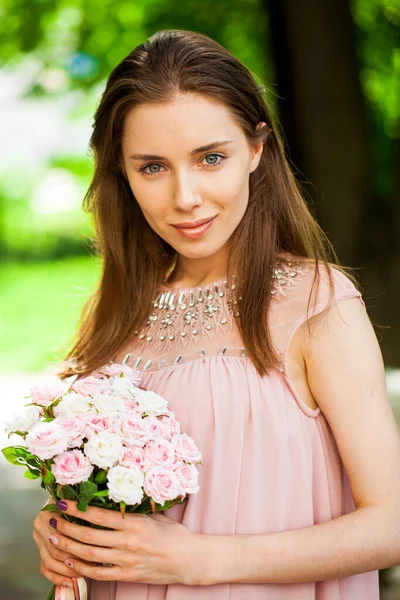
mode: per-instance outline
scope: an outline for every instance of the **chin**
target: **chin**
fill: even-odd
[[[176,252],[186,258],[191,259],[202,259],[210,257],[216,254],[224,246],[219,244],[215,245],[205,244],[201,247],[200,243],[196,249],[193,244],[193,247],[191,248],[189,243],[187,244],[182,244],[178,246],[173,246]]]
[[[186,249],[176,249],[177,253],[182,256],[189,259],[202,259],[206,258],[211,257],[217,252],[218,252],[219,248],[215,249],[217,250],[207,250],[207,249],[195,251],[190,251]]]

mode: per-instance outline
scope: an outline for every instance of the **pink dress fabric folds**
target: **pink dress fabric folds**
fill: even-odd
[[[310,262],[300,263],[286,254],[274,270],[274,285],[270,316],[270,326],[274,344],[281,358],[281,366],[261,378],[244,351],[232,314],[235,309],[235,291],[223,280],[198,288],[161,288],[165,298],[159,298],[147,324],[124,353],[131,352],[130,364],[142,371],[142,386],[165,396],[181,425],[182,431],[194,438],[203,455],[198,494],[190,496],[186,504],[173,507],[164,513],[193,531],[214,535],[258,534],[302,528],[322,523],[354,510],[350,485],[329,424],[319,408],[311,409],[301,399],[287,373],[286,357],[290,342],[296,330],[307,318],[307,306],[315,269]],[[379,599],[378,571],[370,571],[345,578],[300,584],[226,584],[206,586],[164,585],[89,581],[91,600],[373,600]],[[353,298],[363,303],[361,296],[350,280],[335,268],[330,268],[335,288],[330,302],[328,279],[324,268],[319,266],[320,280],[318,295],[309,308],[308,317],[335,308],[338,303]]]

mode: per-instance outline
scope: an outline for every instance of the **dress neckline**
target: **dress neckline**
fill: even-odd
[[[179,294],[183,292],[189,293],[200,290],[205,290],[209,288],[213,288],[215,286],[223,286],[228,284],[227,276],[208,282],[204,283],[200,285],[191,287],[187,286],[183,286],[171,287],[170,285],[162,284],[160,287],[160,292],[170,292],[175,294]],[[235,277],[232,279],[235,280]]]

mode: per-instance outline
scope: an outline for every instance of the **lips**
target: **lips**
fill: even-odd
[[[180,229],[194,229],[213,220],[216,216],[215,214],[215,216],[207,218],[197,220],[197,221],[181,223],[173,225],[175,228]]]
[[[214,216],[214,217],[186,223],[180,223],[174,226],[177,231],[181,235],[186,238],[194,240],[205,236],[212,226],[216,219],[218,215]]]

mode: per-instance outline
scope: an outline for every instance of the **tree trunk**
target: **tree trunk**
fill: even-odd
[[[316,204],[318,220],[331,239],[342,262],[353,265],[359,264],[357,233],[362,203],[372,195],[371,168],[368,139],[363,100],[358,77],[358,66],[355,57],[352,20],[346,0],[265,0],[271,20],[271,34],[275,59],[279,98],[278,104],[279,114],[287,140],[291,158],[309,182],[303,180],[303,185]]]
[[[383,332],[382,345],[384,352],[385,361],[388,366],[400,367],[400,309],[399,305],[400,293],[400,139],[397,140],[396,181],[394,195],[387,211],[387,220],[382,225],[381,235],[382,243],[381,251],[378,256],[379,260],[375,262],[376,287],[378,291],[384,287],[382,301],[377,305],[381,312],[380,323],[390,327]],[[385,243],[385,234],[387,240],[391,243]]]
[[[354,267],[362,267],[359,273],[366,303],[380,340],[386,363],[400,366],[400,312],[395,306],[399,293],[400,273],[399,252],[394,249],[393,204],[374,196],[372,160],[369,151],[370,143],[365,106],[359,79],[359,68],[356,60],[354,28],[347,0],[263,0],[270,19],[271,43],[274,57],[278,99],[277,106],[289,155],[307,196],[316,208],[316,217],[332,242],[342,263]],[[397,201],[400,206],[400,181]],[[391,329],[378,329],[388,325]]]

